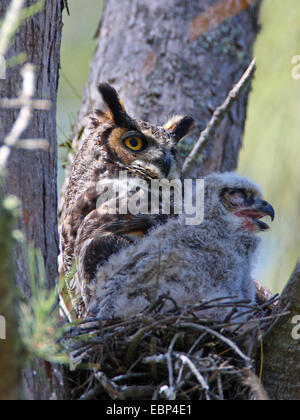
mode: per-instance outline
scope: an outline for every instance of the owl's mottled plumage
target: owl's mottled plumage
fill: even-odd
[[[72,166],[72,171],[65,197],[64,217],[61,232],[62,270],[66,275],[76,260],[77,273],[68,286],[74,306],[80,316],[84,312],[84,308],[78,308],[77,296],[87,299],[87,285],[94,277],[99,266],[105,263],[110,256],[141,238],[152,228],[158,224],[166,221],[166,217],[161,214],[156,215],[140,214],[109,214],[110,201],[98,204],[101,197],[99,190],[99,185],[112,186],[116,188],[119,182],[120,171],[127,171],[128,178],[138,178],[146,182],[150,187],[152,179],[175,179],[180,178],[180,170],[176,146],[179,140],[185,136],[193,127],[193,118],[178,116],[170,120],[164,127],[156,126],[144,121],[136,121],[128,115],[116,91],[110,86],[106,84],[100,84],[99,90],[108,108],[106,112],[96,110],[96,116],[91,118],[90,134],[79,151]],[[103,209],[108,209],[105,215]]]
[[[86,302],[89,316],[97,316],[103,319],[133,316],[146,308],[157,298],[162,295],[168,295],[180,308],[202,301],[209,301],[215,298],[231,297],[230,301],[247,299],[250,303],[255,303],[255,287],[251,274],[257,248],[260,240],[257,234],[269,227],[260,219],[268,214],[273,220],[274,212],[272,206],[262,199],[262,193],[258,186],[247,179],[231,173],[213,174],[205,178],[205,218],[203,224],[196,226],[185,226],[184,217],[174,219],[150,232],[137,246],[130,246],[109,259],[108,263],[99,269],[95,278],[88,286],[91,299]],[[213,314],[218,318],[224,317],[227,313],[222,312]],[[169,309],[173,304],[168,301],[163,310]]]

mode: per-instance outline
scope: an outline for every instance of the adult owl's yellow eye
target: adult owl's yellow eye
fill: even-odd
[[[129,149],[136,152],[140,151],[147,145],[147,141],[146,140],[142,134],[128,133],[127,134],[123,139],[124,145]]]
[[[138,151],[142,149],[143,147],[143,142],[141,138],[137,137],[130,137],[125,140],[125,145],[129,148],[135,151]]]

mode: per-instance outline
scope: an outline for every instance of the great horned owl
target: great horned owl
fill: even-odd
[[[96,277],[89,285],[89,295],[94,297],[85,303],[88,309],[88,316],[97,316],[103,319],[133,316],[146,308],[157,298],[162,295],[167,296],[181,308],[202,301],[209,301],[216,298],[229,298],[230,303],[236,300],[247,300],[251,303],[255,303],[255,287],[251,274],[257,248],[260,240],[257,234],[268,229],[268,225],[261,220],[265,215],[274,219],[274,211],[271,205],[262,199],[262,193],[259,187],[249,180],[233,173],[211,174],[205,178],[205,215],[204,222],[197,226],[186,226],[184,217],[171,220],[151,232],[137,246],[131,246],[112,257],[105,266],[98,270]],[[222,318],[227,315],[227,311],[213,314],[218,318]],[[171,303],[164,305],[165,310],[170,308]]]
[[[168,121],[163,127],[153,125],[147,122],[135,120],[128,115],[115,89],[107,84],[100,84],[99,90],[108,108],[106,112],[96,110],[96,117],[91,118],[90,134],[75,158],[65,198],[64,218],[61,231],[61,245],[64,274],[68,273],[75,260],[77,264],[77,273],[69,285],[70,297],[84,295],[87,289],[86,284],[95,276],[97,267],[102,264],[114,253],[134,242],[145,235],[147,231],[158,223],[166,221],[166,217],[161,214],[154,215],[142,214],[121,214],[117,211],[110,214],[111,199],[98,203],[105,196],[104,192],[99,193],[99,186],[110,187],[117,190],[120,185],[120,173],[125,171],[128,178],[137,178],[144,181],[151,189],[151,179],[175,179],[180,178],[180,166],[178,161],[177,144],[193,127],[194,123],[192,118],[188,116],[177,116]],[[77,301],[73,306],[77,307]]]

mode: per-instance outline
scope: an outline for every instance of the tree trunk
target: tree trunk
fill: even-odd
[[[76,151],[85,139],[84,130],[88,123],[87,116],[95,107],[99,107],[100,98],[96,88],[99,82],[107,81],[116,87],[125,103],[127,110],[135,117],[155,123],[165,122],[170,115],[181,113],[192,115],[196,121],[196,128],[192,137],[186,139],[181,150],[183,158],[190,150],[192,145],[206,125],[216,107],[222,104],[229,91],[238,80],[251,61],[253,46],[258,28],[258,4],[256,0],[224,0],[220,2],[213,0],[154,0],[150,2],[146,0],[123,0],[121,6],[118,0],[106,1],[102,22],[97,37],[97,48],[92,62],[88,83],[84,94],[82,106],[75,129],[73,145]],[[192,175],[197,177],[215,170],[225,171],[236,169],[246,114],[248,92],[245,92],[232,108],[219,129],[217,134],[204,149],[203,155]]]
[[[270,330],[264,338],[264,355],[263,376],[262,381],[271,399],[276,400],[300,400],[300,336],[299,332],[300,316],[300,259],[295,270],[281,297],[279,311],[289,310],[289,314],[278,321]]]
[[[51,146],[49,152],[38,150],[31,151],[23,150],[14,150],[11,155],[5,192],[19,197],[22,207],[22,216],[20,226],[27,236],[27,240],[42,250],[47,274],[47,287],[55,285],[57,274],[58,239],[56,218],[57,212],[57,149],[56,126],[56,95],[58,83],[58,72],[60,60],[60,48],[62,25],[62,6],[60,0],[46,2],[45,8],[40,12],[25,22],[18,31],[6,58],[9,59],[21,53],[27,53],[27,61],[35,65],[37,80],[37,98],[42,99],[50,99],[53,105],[50,112],[35,111],[30,126],[23,135],[25,139],[46,138]],[[7,69],[6,80],[0,80],[0,97],[17,98],[21,85],[20,66]],[[0,141],[8,134],[18,114],[18,110],[0,110]],[[24,264],[24,256],[19,248],[17,262],[17,283],[26,294],[30,294],[30,288]],[[2,0],[0,4],[0,15],[3,17],[11,0]],[[35,3],[35,0],[27,0],[26,6],[30,6]]]
[[[34,111],[30,126],[22,137],[30,139],[43,138],[48,140],[50,145],[49,151],[36,150],[32,151],[24,150],[14,150],[10,158],[5,193],[15,195],[20,199],[21,207],[20,227],[26,234],[27,241],[33,243],[35,247],[41,249],[45,263],[47,287],[55,287],[57,275],[58,238],[57,229],[57,149],[56,126],[56,98],[58,82],[58,73],[60,61],[60,48],[62,28],[62,14],[63,2],[59,0],[46,1],[44,9],[23,23],[16,34],[6,58],[9,59],[23,53],[27,53],[27,61],[35,65],[37,81],[37,98],[42,99],[50,99],[53,105],[50,112]],[[28,369],[26,373],[28,394],[34,399],[49,399],[51,391],[43,377],[47,377],[44,364],[38,362],[39,370],[35,371]],[[20,66],[7,69],[6,80],[0,80],[0,97],[17,98],[21,85]],[[17,247],[16,276],[17,283],[26,296],[30,296],[30,283],[26,269],[26,258],[21,247]],[[18,110],[0,110],[0,142],[8,134],[18,114]],[[0,0],[0,16],[4,16],[11,0]],[[37,2],[34,0],[27,0],[25,6],[31,6]]]

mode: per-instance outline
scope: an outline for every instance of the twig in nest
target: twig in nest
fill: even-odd
[[[174,376],[172,360],[172,356],[174,347],[178,338],[182,336],[182,334],[181,333],[177,333],[173,338],[167,352],[166,356],[168,369],[169,377],[169,386],[167,391],[168,397],[168,399],[176,399],[176,391],[174,385]]]
[[[177,356],[179,358],[183,365],[187,365],[190,369],[192,373],[193,373],[197,380],[204,390],[208,391],[209,389],[209,387],[207,383],[204,378],[191,360],[185,355],[180,355],[180,356],[175,354],[175,356]]]
[[[251,79],[254,73],[256,64],[256,60],[254,58],[240,80],[233,88],[229,93],[224,103],[215,110],[211,119],[197,141],[192,150],[185,160],[183,167],[183,177],[187,177],[195,164],[199,155],[201,152],[204,146],[213,136],[223,120],[225,116],[233,104],[241,94],[244,87]]]
[[[125,386],[118,386],[111,380],[102,372],[96,372],[94,375],[95,379],[99,382],[99,385],[84,394],[80,398],[80,400],[91,400],[96,398],[101,392],[104,389],[112,400],[123,400],[135,398],[143,398],[148,397],[154,393],[154,387],[150,385],[138,386],[139,385]]]
[[[205,331],[210,334],[222,341],[232,349],[238,356],[244,360],[246,367],[249,367],[251,364],[251,359],[242,352],[235,343],[234,343],[228,338],[210,328],[206,327],[206,326],[189,323],[184,323],[183,322],[182,327],[195,328],[201,331]]]
[[[135,354],[138,345],[143,338],[146,333],[151,330],[169,321],[174,321],[175,323],[176,317],[171,317],[160,321],[155,322],[152,324],[137,331],[137,332],[132,339],[131,343],[130,343],[125,359],[126,366],[130,364]]]

